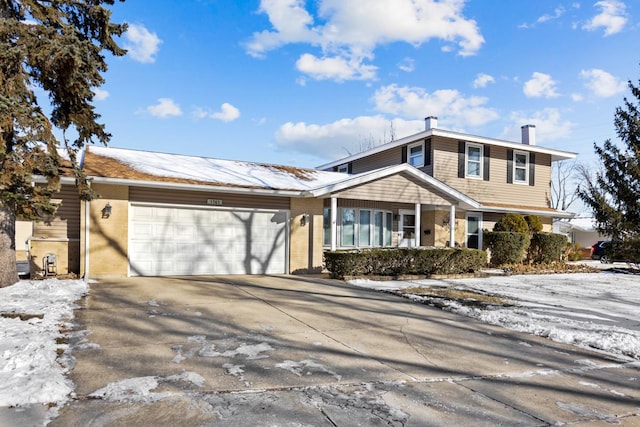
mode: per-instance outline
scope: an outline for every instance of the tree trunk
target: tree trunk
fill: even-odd
[[[0,204],[0,287],[6,287],[14,284],[19,280],[17,271],[15,245],[15,214],[10,210],[5,208],[4,205]]]

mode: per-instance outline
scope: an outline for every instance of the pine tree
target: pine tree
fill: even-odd
[[[640,242],[640,86],[636,86],[629,80],[628,85],[634,100],[624,99],[624,106],[616,108],[614,123],[617,135],[621,142],[620,146],[610,140],[606,140],[602,146],[594,145],[595,151],[602,163],[602,169],[595,174],[595,179],[584,182],[578,189],[579,196],[593,212],[598,231],[619,241],[625,246],[633,242]],[[640,260],[631,260],[636,262]]]
[[[17,279],[15,256],[15,218],[34,220],[55,212],[57,206],[51,202],[51,197],[60,187],[60,176],[64,165],[59,152],[66,152],[68,173],[75,176],[82,199],[90,199],[93,195],[77,162],[77,154],[86,144],[97,142],[106,144],[110,138],[93,107],[93,89],[105,83],[102,75],[108,68],[103,52],[121,56],[125,53],[112,38],[121,35],[127,26],[110,23],[111,13],[104,5],[113,5],[115,0],[0,0],[0,287],[15,283]],[[48,95],[51,112],[48,117],[44,112],[35,93],[37,88]],[[54,127],[61,130],[63,137],[59,142],[54,133]]]

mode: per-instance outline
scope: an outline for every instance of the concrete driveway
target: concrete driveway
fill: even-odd
[[[585,425],[640,425],[640,366],[617,361],[589,351],[488,325],[388,294],[352,287],[339,281],[297,276],[220,276],[179,278],[135,278],[94,283],[81,311],[77,311],[78,331],[73,354],[77,361],[71,375],[78,395],[63,408],[50,426],[202,426],[287,425],[339,426],[518,425],[529,426],[575,424]]]

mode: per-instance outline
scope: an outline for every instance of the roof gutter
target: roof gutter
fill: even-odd
[[[481,206],[477,211],[485,212],[508,213],[518,213],[526,215],[529,214],[534,214],[540,216],[556,218],[571,219],[577,214],[571,212],[555,210],[554,211],[542,210],[507,207],[503,207]]]
[[[113,178],[93,176],[87,177],[92,180],[93,184],[102,184],[117,185],[167,189],[186,190],[208,192],[231,193],[239,193],[257,195],[284,197],[303,197],[304,190],[284,190],[227,186],[220,186],[200,184],[196,184],[156,181],[135,180],[119,178]]]

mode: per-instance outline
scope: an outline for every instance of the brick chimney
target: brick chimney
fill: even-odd
[[[434,116],[429,116],[425,118],[425,130],[429,130],[432,129],[437,128],[438,122],[438,118]]]
[[[535,130],[536,126],[531,124],[529,124],[521,127],[522,135],[522,144],[531,145],[536,145]]]

